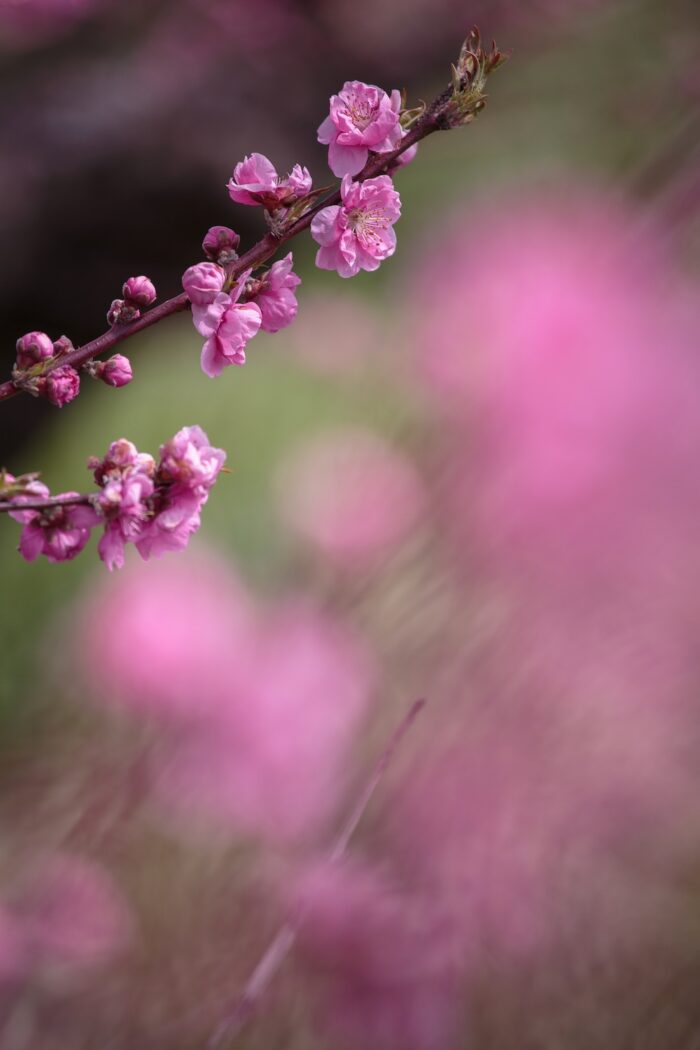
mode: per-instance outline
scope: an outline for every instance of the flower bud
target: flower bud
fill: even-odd
[[[116,388],[122,387],[126,385],[132,380],[133,376],[132,368],[129,360],[125,355],[117,354],[108,359],[106,362],[100,363],[100,367],[96,371],[96,377],[100,379],[109,386]]]
[[[128,324],[140,317],[140,310],[130,303],[124,300],[114,299],[107,314],[107,320],[111,327],[119,324]]]
[[[237,257],[237,249],[240,243],[240,236],[231,229],[224,226],[213,226],[208,231],[202,244],[203,251],[207,258],[216,263],[223,265],[234,261]]]
[[[216,296],[222,289],[225,279],[225,273],[221,267],[210,262],[203,262],[188,268],[183,275],[182,282],[183,288],[193,304],[203,306],[212,303]]]
[[[78,395],[80,386],[80,378],[76,370],[70,366],[64,366],[51,371],[43,381],[43,393],[50,402],[58,407],[62,407],[71,401]]]
[[[21,369],[30,367],[53,356],[54,348],[52,340],[43,332],[34,331],[26,334],[17,341],[16,347],[17,353],[16,366]]]
[[[63,335],[57,340],[53,341],[53,352],[55,356],[60,356],[73,350],[74,346],[71,340],[67,336]]]
[[[125,282],[122,289],[124,298],[131,306],[139,307],[143,308],[148,306],[154,302],[156,298],[156,291],[155,287],[148,277],[143,276],[131,277]]]

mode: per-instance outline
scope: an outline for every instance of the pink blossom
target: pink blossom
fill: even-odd
[[[308,866],[296,881],[292,914],[299,915],[298,950],[304,973],[319,993],[319,1023],[331,1046],[370,1047],[380,1050],[431,1050],[452,1045],[460,1008],[458,953],[454,930],[441,910],[441,899],[407,892],[371,868],[356,861],[348,860]]]
[[[106,521],[105,529],[98,545],[98,554],[111,572],[115,568],[122,568],[124,563],[124,549],[126,542],[135,542],[143,533],[145,524],[148,520],[150,508],[147,501],[154,491],[153,481],[146,473],[127,471],[122,476],[109,479],[104,485],[98,499],[98,504]]]
[[[88,467],[93,471],[95,480],[101,486],[113,478],[121,478],[126,471],[138,471],[151,476],[155,473],[155,462],[152,456],[146,453],[140,453],[134,444],[127,439],[123,438],[112,442],[105,456],[101,459],[93,457],[88,460]]]
[[[42,976],[49,977],[57,971],[82,971],[105,963],[124,947],[130,935],[131,922],[125,903],[107,873],[95,864],[69,854],[56,854],[42,858],[34,876],[26,881],[16,910],[29,959]]]
[[[225,272],[220,266],[210,262],[202,262],[188,268],[182,276],[182,285],[192,304],[196,306],[206,306],[214,301],[217,295],[222,290],[225,279]]]
[[[295,290],[302,280],[292,271],[293,257],[291,251],[287,256],[273,264],[269,270],[258,279],[248,284],[248,300],[257,304],[261,312],[261,327],[264,331],[275,333],[290,324],[296,316],[298,307]]]
[[[49,562],[56,563],[71,560],[83,550],[89,539],[91,528],[99,523],[99,517],[91,506],[75,504],[64,506],[57,506],[41,510],[24,511],[12,514],[14,518],[26,521],[20,537],[19,550],[26,561],[33,561],[41,554],[45,555]],[[78,496],[74,491],[60,494],[65,497]]]
[[[362,269],[370,271],[377,269],[381,262],[393,254],[396,246],[396,236],[392,226],[400,216],[400,198],[389,176],[381,176],[358,183],[352,181],[349,175],[344,175],[341,186],[342,205],[324,208],[314,218],[311,225],[312,236],[320,246],[316,256],[316,265],[322,269],[336,270],[341,277],[352,277]]]
[[[210,377],[218,376],[226,365],[243,365],[246,359],[245,348],[248,342],[260,330],[262,319],[260,307],[254,303],[239,303],[238,300],[244,289],[250,271],[245,271],[228,294],[221,292],[206,306],[193,307],[193,320],[196,328],[206,339],[201,356],[201,369]]]
[[[253,153],[235,166],[233,177],[228,182],[229,194],[235,202],[247,205],[261,205],[271,211],[291,203],[311,191],[312,179],[307,169],[296,164],[286,178],[282,179],[278,174],[273,164],[263,154]]]
[[[177,483],[204,493],[212,487],[226,459],[226,455],[223,450],[212,447],[206,434],[198,425],[184,427],[169,441],[162,445],[160,451],[159,480],[164,480],[170,483]]]
[[[72,366],[67,365],[55,369],[46,376],[44,390],[45,395],[50,402],[58,407],[62,407],[78,396],[80,387],[80,377],[78,373]]]
[[[53,342],[46,333],[34,331],[22,336],[16,343],[16,364],[19,369],[29,368],[36,364],[53,356],[54,352]]]
[[[97,587],[86,596],[81,615],[80,643],[76,642],[76,653],[99,700],[140,717],[156,718],[163,727],[194,724],[217,717],[230,704],[232,696],[244,695],[250,674],[249,655],[256,641],[251,601],[227,560],[213,554],[187,553],[166,566],[161,562],[133,562],[117,577],[102,578]]]
[[[345,783],[351,746],[368,703],[371,680],[371,664],[363,644],[347,629],[322,612],[297,603],[280,609],[262,621],[252,637],[232,640],[230,662],[232,677],[228,688],[223,677],[219,687],[225,700],[216,713],[177,738],[163,767],[157,790],[164,807],[190,824],[196,816],[208,825],[231,828],[272,841],[289,842],[317,834],[334,811]],[[303,768],[303,778],[294,774]]]
[[[154,285],[147,276],[130,277],[124,284],[122,291],[124,299],[141,308],[147,307],[155,301],[156,297],[156,290]]]
[[[202,244],[203,252],[212,262],[222,265],[234,261],[237,257],[237,250],[240,243],[240,236],[230,228],[223,226],[213,226],[207,231]]]
[[[339,95],[332,95],[330,102],[330,114],[318,128],[318,142],[329,145],[329,165],[333,173],[338,177],[357,174],[364,168],[370,151],[383,152],[393,150],[399,145],[402,135],[399,119],[401,103],[400,93],[394,89],[390,97],[380,88],[357,81],[345,82]]]
[[[339,429],[316,437],[308,444],[293,452],[281,465],[278,488],[281,511],[286,521],[337,565],[353,569],[373,564],[399,543],[416,522],[424,505],[424,494],[422,482],[411,462],[370,430],[357,429]]]
[[[106,384],[114,388],[120,388],[130,383],[133,377],[132,367],[129,360],[125,355],[117,354],[111,357],[101,365],[96,374]]]
[[[212,447],[206,434],[200,427],[184,427],[172,440],[161,447],[161,461],[157,477],[158,488],[155,499],[155,515],[134,541],[142,558],[159,557],[166,552],[182,550],[187,546],[190,536],[200,528],[200,511],[226,459],[224,450]]]

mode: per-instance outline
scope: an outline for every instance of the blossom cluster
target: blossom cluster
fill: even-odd
[[[182,429],[161,447],[158,463],[151,455],[139,452],[131,441],[121,439],[113,442],[103,458],[91,458],[88,462],[100,491],[90,496],[68,491],[52,498],[47,487],[32,474],[18,479],[7,473],[2,474],[0,489],[18,509],[9,512],[23,526],[18,550],[28,562],[42,555],[54,563],[72,560],[85,548],[94,527],[104,526],[98,545],[99,556],[110,570],[123,567],[126,545],[132,542],[144,560],[186,548],[191,535],[200,528],[200,512],[225,461],[225,451],[211,446],[205,432],[197,425]],[[47,501],[46,507],[21,509],[22,504]]]
[[[362,270],[374,270],[396,250],[396,238],[393,226],[400,215],[400,199],[389,174],[356,181],[371,155],[398,149],[405,132],[401,123],[401,96],[396,90],[389,95],[376,86],[350,81],[331,99],[329,115],[318,128],[318,141],[329,146],[329,167],[341,179],[340,203],[318,208],[311,221],[311,234],[319,245],[316,260],[317,267],[337,271],[341,277],[352,277]],[[237,272],[239,235],[228,227],[216,226],[207,231],[202,247],[207,260],[187,268],[181,283],[191,303],[194,327],[205,340],[201,357],[202,370],[210,377],[218,376],[226,365],[246,363],[246,345],[258,331],[277,332],[291,323],[297,315],[296,289],[301,279],[294,273],[292,252],[257,274],[251,267]],[[236,165],[227,186],[231,199],[238,204],[263,207],[272,237],[282,237],[294,222],[310,212],[320,191],[312,191],[312,178],[307,168],[296,163],[286,176],[281,176],[267,156],[254,152]],[[410,147],[396,160],[397,165],[413,158],[417,147]]]

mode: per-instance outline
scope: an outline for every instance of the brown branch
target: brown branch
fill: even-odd
[[[93,501],[93,496],[86,494],[80,494],[73,496],[63,496],[23,500],[19,502],[13,501],[0,501],[0,513],[30,510],[41,510],[70,505],[88,505]]]
[[[207,1050],[216,1050],[224,1038],[232,1039],[240,1033],[250,1019],[267,987],[294,944],[303,913],[299,913],[294,920],[289,920],[280,928],[251,974],[233,1008],[220,1024],[207,1044]],[[353,835],[365,812],[373,795],[400,743],[427,702],[424,698],[415,701],[394,732],[378,761],[360,797],[329,850],[327,859],[329,863],[337,863],[343,856]]]

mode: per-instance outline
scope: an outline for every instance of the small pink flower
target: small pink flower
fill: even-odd
[[[98,554],[111,572],[115,568],[122,568],[124,564],[124,550],[126,542],[135,542],[141,535],[148,520],[150,511],[148,501],[154,490],[154,483],[146,473],[127,471],[123,476],[109,479],[104,486],[98,498],[98,503],[106,521],[105,530],[98,545]]]
[[[235,166],[233,175],[228,184],[229,194],[235,202],[247,205],[261,205],[271,211],[290,204],[311,190],[312,180],[308,169],[297,164],[286,178],[282,179],[269,159],[258,153],[253,153]]]
[[[213,226],[207,232],[203,241],[202,246],[204,253],[212,262],[224,265],[235,260],[238,247],[240,243],[240,236],[230,228],[223,226]]]
[[[268,272],[259,279],[252,283],[252,290],[249,286],[249,300],[257,304],[260,309],[262,318],[261,326],[264,331],[274,333],[290,324],[296,317],[298,306],[294,289],[301,283],[301,279],[292,271],[293,257],[291,251],[285,258],[274,263]]]
[[[30,367],[53,356],[54,352],[53,342],[48,335],[42,332],[34,331],[26,334],[16,341],[16,366],[21,369]]]
[[[197,425],[182,428],[172,439],[161,446],[160,453],[159,478],[171,483],[177,483],[193,489],[205,491],[212,487],[226,459],[226,454],[223,450],[210,446],[207,434]]]
[[[211,303],[204,307],[193,306],[193,319],[196,329],[206,338],[201,357],[201,368],[210,377],[218,376],[226,365],[241,365],[246,362],[245,349],[248,341],[260,330],[262,319],[260,307],[254,303],[237,303],[251,271],[246,271],[229,293],[219,293]]]
[[[143,472],[152,477],[155,472],[155,462],[152,456],[146,453],[139,453],[135,445],[126,439],[122,438],[112,442],[105,456],[101,459],[93,457],[88,460],[88,468],[93,470],[96,483],[102,487],[109,479],[121,477],[127,470]]]
[[[207,434],[198,426],[184,427],[168,442],[161,447],[161,462],[157,473],[156,514],[135,541],[138,551],[145,560],[170,551],[182,550],[187,546],[190,536],[200,528],[200,511],[225,461],[225,451],[210,446]]]
[[[44,394],[49,401],[58,407],[62,407],[77,397],[80,387],[80,378],[78,372],[71,366],[67,365],[56,369],[47,375],[45,381]]]
[[[122,291],[125,300],[137,307],[147,307],[155,301],[156,297],[156,288],[147,276],[130,277],[124,284]]]
[[[182,285],[192,304],[198,306],[205,306],[213,302],[217,295],[222,290],[225,279],[225,273],[221,267],[211,262],[203,262],[190,267],[183,273]]]
[[[41,554],[45,555],[49,562],[56,563],[71,560],[83,550],[90,536],[90,531],[100,520],[92,506],[72,505],[51,507],[44,510],[20,512],[26,522],[20,537],[19,550],[25,560],[32,562]],[[66,497],[78,495],[76,492],[60,494]]]
[[[116,354],[103,363],[101,368],[97,369],[97,377],[110,387],[119,388],[125,386],[132,380],[133,374],[130,362],[128,358],[120,354]]]
[[[394,89],[390,97],[380,88],[357,81],[350,81],[345,83],[339,95],[332,95],[330,102],[330,114],[318,128],[318,141],[329,146],[329,166],[337,177],[357,174],[364,168],[370,151],[383,152],[395,149],[399,145],[402,135],[399,118],[401,104],[400,93]]]
[[[392,226],[400,216],[401,207],[399,195],[388,176],[380,176],[360,183],[352,181],[349,175],[344,175],[341,186],[342,204],[322,209],[311,223],[312,236],[320,246],[316,256],[316,264],[320,269],[336,270],[342,278],[352,277],[362,269],[370,271],[377,269],[381,262],[393,254],[396,246],[396,236]]]

